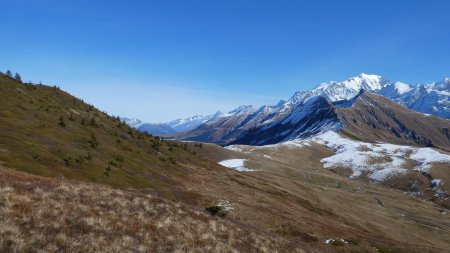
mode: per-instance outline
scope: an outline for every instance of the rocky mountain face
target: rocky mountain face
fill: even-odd
[[[180,139],[215,143],[220,144],[225,144],[236,138],[256,124],[256,119],[252,120],[253,117],[256,111],[252,106],[240,106],[240,107],[226,114],[221,115],[201,125],[197,128],[191,131],[181,133],[172,135],[166,135],[166,137],[170,137]],[[264,112],[258,112],[259,114]]]
[[[250,129],[233,141],[233,144],[264,145],[277,143],[296,138],[304,138],[321,132],[338,129],[340,126],[338,118],[331,103],[323,97],[317,96],[308,100],[301,106],[296,107],[291,113],[267,124],[262,124]]]

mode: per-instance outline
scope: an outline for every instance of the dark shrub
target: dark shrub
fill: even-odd
[[[222,207],[218,206],[212,206],[210,207],[206,207],[205,209],[209,214],[214,216],[225,217],[227,215],[227,211],[225,211]]]

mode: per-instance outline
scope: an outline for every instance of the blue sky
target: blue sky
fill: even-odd
[[[194,114],[209,114],[219,110],[228,111],[242,104],[273,104],[282,99],[287,99],[297,90],[312,88],[321,82],[332,80],[340,81],[362,73],[385,75],[391,79],[412,83],[434,82],[450,75],[450,1],[274,1],[217,0],[199,1],[113,1],[1,0],[0,70],[20,71],[24,80],[56,85],[112,114],[135,117],[151,122],[165,121]]]

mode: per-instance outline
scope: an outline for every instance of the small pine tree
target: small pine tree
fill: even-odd
[[[98,126],[97,122],[96,122],[94,117],[91,117],[90,121],[90,125],[94,127],[98,127]]]
[[[58,124],[62,127],[66,127],[66,124],[62,115],[61,117],[60,115]]]
[[[20,74],[16,72],[14,78],[16,80],[21,83],[22,83],[22,80]]]
[[[7,70],[6,75],[11,78],[12,78],[12,72],[9,70]]]
[[[103,173],[107,176],[110,176],[111,167],[109,166],[108,165],[105,169],[105,173]]]
[[[98,145],[99,144],[97,139],[95,135],[93,133],[91,136],[91,140],[88,141],[91,147],[95,149]]]

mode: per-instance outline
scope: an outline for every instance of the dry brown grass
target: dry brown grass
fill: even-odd
[[[275,252],[279,251],[302,252],[299,248],[280,237],[250,228],[234,221],[212,217],[200,210],[196,210],[184,205],[140,193],[118,190],[96,185],[66,182],[60,180],[43,178],[0,169],[0,252],[188,252]]]
[[[337,173],[323,168],[320,159],[332,155],[331,151],[320,145],[305,146],[300,148],[283,146],[277,148],[242,146],[244,153],[220,150],[216,147],[203,145],[203,150],[197,148],[197,153],[204,154],[212,159],[247,158],[246,167],[259,171],[248,173],[240,173],[223,181],[224,189],[220,189],[218,183],[210,194],[216,193],[234,203],[236,208],[230,215],[283,235],[306,243],[320,252],[325,252],[335,247],[337,252],[369,252],[376,247],[382,252],[447,252],[450,244],[450,217],[445,214],[446,210],[431,203],[406,194],[401,190],[393,189],[380,185],[375,185],[365,180],[352,180]],[[342,238],[356,243],[352,245],[325,245],[324,240]],[[384,206],[379,206],[375,198],[380,199]],[[264,153],[272,158],[264,158]]]

